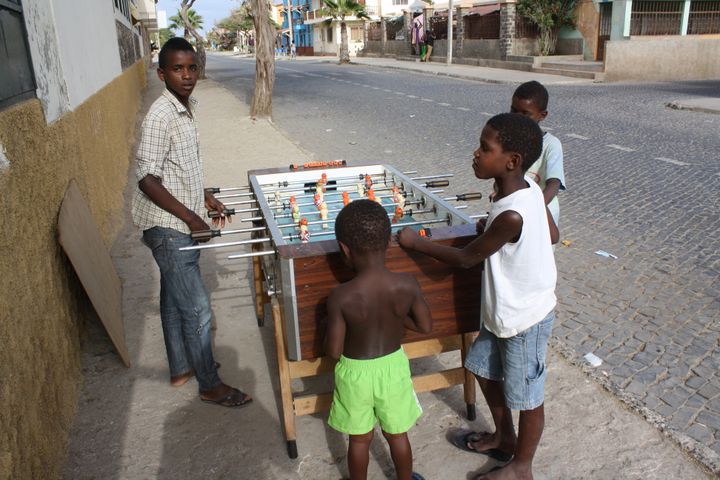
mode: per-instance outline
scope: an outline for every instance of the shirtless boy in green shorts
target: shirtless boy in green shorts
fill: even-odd
[[[346,206],[336,218],[335,233],[344,259],[356,272],[355,278],[335,288],[328,299],[328,324],[324,350],[328,356],[339,360],[335,368],[335,390],[328,422],[331,427],[349,435],[348,462],[351,480],[367,479],[370,444],[373,438],[375,423],[379,421],[383,434],[389,445],[398,480],[422,480],[421,476],[412,472],[412,452],[406,433],[423,412],[414,391],[407,357],[401,347],[401,340],[407,328],[424,333],[432,331],[430,312],[416,280],[409,274],[391,272],[385,268],[385,254],[391,237],[391,226],[386,210],[375,202],[368,200],[357,200]]]

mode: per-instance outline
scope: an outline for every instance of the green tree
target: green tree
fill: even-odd
[[[168,28],[176,31],[183,30],[183,37],[189,40],[192,38],[189,29],[185,25],[182,18],[181,11],[180,9],[176,15],[169,17],[169,21]],[[188,9],[187,14],[189,24],[192,29],[198,30],[203,27],[203,19],[194,9]]]
[[[325,7],[321,11],[321,15],[330,17],[334,20],[339,20],[341,28],[341,39],[340,56],[339,60],[342,65],[350,62],[349,54],[347,28],[345,18],[354,16],[359,19],[370,19],[363,5],[354,0],[324,0]]]
[[[169,28],[159,29],[159,46],[160,48],[171,38],[175,36],[173,32]]]
[[[540,33],[539,43],[540,49],[542,55],[550,55],[555,53],[559,30],[564,26],[570,26],[574,25],[575,17],[574,17],[577,0],[519,0],[518,5],[518,13],[538,26]]]

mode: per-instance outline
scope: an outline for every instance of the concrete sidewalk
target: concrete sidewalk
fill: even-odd
[[[124,286],[123,308],[132,368],[123,368],[102,328],[90,324],[83,357],[84,384],[71,437],[63,476],[68,479],[192,479],[196,478],[259,479],[334,479],[346,477],[346,438],[327,427],[325,414],[297,418],[299,459],[289,460],[279,418],[277,370],[271,321],[261,328],[256,325],[251,287],[251,262],[225,258],[236,249],[209,250],[203,253],[202,267],[216,318],[215,351],[223,380],[254,395],[254,403],[238,411],[200,403],[194,380],[181,388],[170,387],[159,316],[159,275],[149,250],[140,243],[139,236],[127,214],[123,231],[111,253]],[[551,351],[546,397],[546,429],[536,458],[535,479],[702,479],[711,477],[681,451],[679,447],[557,355]],[[236,186],[246,184],[247,169],[278,166],[319,159],[301,150],[273,124],[248,119],[248,106],[210,79],[198,84],[200,142],[205,162],[207,186]],[[410,433],[415,459],[415,469],[429,479],[463,479],[494,466],[485,457],[460,451],[446,441],[446,432],[453,428],[488,429],[491,420],[483,399],[477,398],[479,420],[470,424],[464,419],[464,403],[460,387],[418,395],[425,412]],[[370,479],[394,478],[388,448],[377,436],[371,451]],[[415,371],[459,362],[458,355],[447,354],[412,365]],[[152,72],[142,114],[163,89]],[[130,171],[126,197],[128,208],[135,175]],[[308,388],[309,384],[298,383],[295,389]]]
[[[351,64],[364,65],[375,67],[408,71],[490,83],[511,84],[518,84],[533,80],[538,81],[546,85],[575,84],[592,84],[593,80],[564,76],[505,69],[456,64],[448,65],[443,62],[422,62],[400,61],[393,58],[373,57],[351,57]],[[285,62],[302,61],[311,61],[333,63],[337,63],[337,58],[328,56],[316,56],[312,57],[298,57],[294,59],[289,59],[285,57],[278,57],[279,61]]]

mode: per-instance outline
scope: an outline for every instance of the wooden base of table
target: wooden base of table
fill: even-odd
[[[273,319],[275,331],[275,341],[278,365],[283,422],[289,458],[297,458],[295,417],[329,410],[332,400],[332,392],[326,393],[297,395],[292,392],[291,380],[315,376],[333,371],[335,361],[327,357],[296,361],[288,361],[282,312],[277,300],[274,296],[271,301]],[[458,367],[412,377],[416,393],[438,390],[460,384],[464,384],[464,397],[469,421],[476,418],[475,405],[476,394],[474,376],[460,365]],[[477,333],[466,333],[404,344],[403,348],[409,359],[436,355],[445,352],[460,350],[463,361]]]

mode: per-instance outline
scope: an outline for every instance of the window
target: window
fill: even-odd
[[[0,0],[0,80],[0,109],[30,98],[35,98],[35,81],[25,28],[22,7],[19,0]]]
[[[393,0],[393,5],[408,5],[408,0]]]
[[[362,42],[363,40],[363,27],[351,27],[350,30],[350,37],[351,41],[358,42]]]
[[[332,27],[327,27],[327,32],[326,39],[327,37],[327,42],[332,43],[333,41],[333,27],[331,26]]]
[[[115,6],[115,10],[119,11],[129,22],[130,20],[130,12],[128,4],[128,0],[113,0],[114,6]]]

